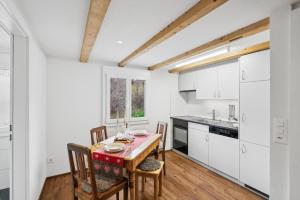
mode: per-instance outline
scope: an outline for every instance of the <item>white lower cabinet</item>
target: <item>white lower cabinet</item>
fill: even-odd
[[[208,164],[208,160],[209,154],[208,149],[209,151],[208,141],[209,127],[205,125],[190,123],[189,122],[188,137],[188,155],[192,158],[206,164]]]
[[[237,139],[232,138],[214,134],[209,134],[209,165],[214,168],[228,175],[237,179],[239,178],[239,140]]]
[[[269,194],[269,175],[270,151],[269,147],[267,147],[251,143],[241,141],[240,144],[240,180],[241,182],[250,186],[258,190],[267,194]]]

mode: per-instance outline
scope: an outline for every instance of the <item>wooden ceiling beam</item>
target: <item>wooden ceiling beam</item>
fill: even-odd
[[[250,36],[255,34],[269,29],[269,18],[265,18],[265,19],[259,21],[242,28],[216,39],[185,52],[174,57],[168,59],[152,66],[148,67],[148,70],[155,70],[168,65],[178,62],[182,60],[187,59],[205,52],[216,48],[227,44],[235,40],[236,40]]]
[[[209,65],[218,63],[234,59],[236,59],[244,55],[250,54],[256,52],[268,49],[270,48],[270,44],[269,41],[254,45],[244,49],[216,56],[197,62],[189,64],[179,67],[171,69],[168,71],[171,73],[181,72],[190,70],[198,68]]]
[[[105,16],[109,6],[111,0],[90,0],[90,5],[86,24],[83,42],[82,45],[80,58],[80,62],[87,62],[89,58],[92,49],[94,45],[96,40]]]
[[[124,59],[118,64],[121,67],[127,65],[130,61],[144,53],[150,49],[164,41],[185,28],[202,17],[206,15],[224,3],[228,1],[229,0],[200,0],[200,1],[170,24],[162,30],[155,35],[149,40],[141,46],[134,51],[128,56]]]

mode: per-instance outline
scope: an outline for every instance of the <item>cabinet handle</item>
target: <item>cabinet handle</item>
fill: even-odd
[[[207,134],[205,140],[207,143],[209,140],[209,138]]]
[[[247,150],[244,144],[243,144],[241,149],[242,153],[246,153],[247,151]]]
[[[242,70],[242,80],[243,80],[247,79],[245,77],[245,70]]]

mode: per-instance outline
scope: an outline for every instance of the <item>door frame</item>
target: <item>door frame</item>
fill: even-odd
[[[11,98],[12,106],[12,161],[11,176],[10,199],[29,199],[29,150],[28,146],[29,114],[29,106],[28,102],[29,98],[28,87],[28,38],[26,33],[17,20],[15,16],[4,1],[5,0],[0,0],[0,24],[7,32],[13,36],[12,51],[11,74],[12,82],[11,86],[12,90]]]

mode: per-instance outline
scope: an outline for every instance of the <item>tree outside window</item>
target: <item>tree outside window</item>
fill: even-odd
[[[134,118],[138,118],[145,117],[145,98],[144,100],[145,94],[145,80],[131,80],[131,117]]]

